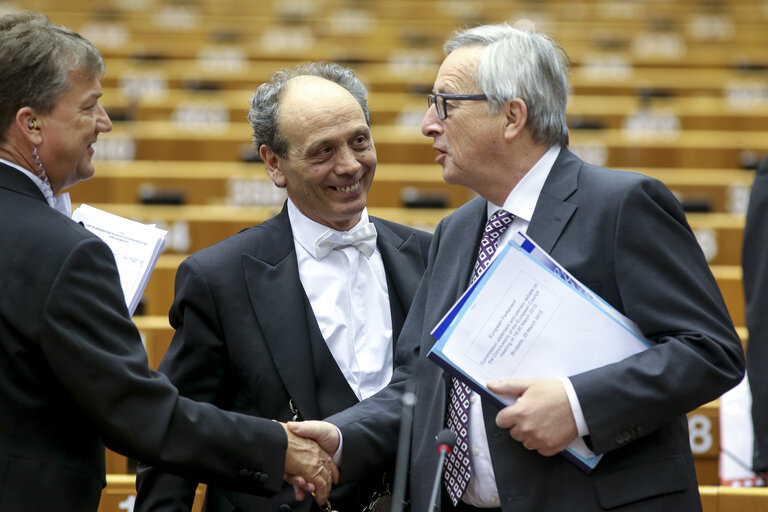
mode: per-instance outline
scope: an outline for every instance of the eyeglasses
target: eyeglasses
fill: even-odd
[[[440,120],[445,120],[447,117],[447,100],[487,100],[487,96],[483,94],[445,94],[437,93],[427,95],[428,103],[428,107],[430,107],[434,104],[436,108],[437,115]]]

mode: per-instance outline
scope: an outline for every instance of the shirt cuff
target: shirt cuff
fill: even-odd
[[[573,386],[569,378],[565,377],[560,378],[563,385],[569,401],[573,416],[577,426],[578,434],[581,438],[589,435],[589,430],[586,423],[581,406]]]
[[[342,452],[343,442],[343,438],[340,430],[335,424],[334,426],[338,432],[339,440],[339,445],[336,451],[332,456],[332,459],[335,465],[340,469],[341,465]]]

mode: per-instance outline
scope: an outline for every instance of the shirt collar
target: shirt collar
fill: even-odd
[[[10,161],[0,158],[1,162],[21,172],[31,179],[39,189],[50,206],[67,216],[71,218],[71,201],[69,193],[64,193],[54,196],[50,184],[42,180],[32,172]]]
[[[523,177],[508,195],[502,206],[487,201],[487,213],[488,217],[501,208],[511,213],[517,218],[530,222],[544,184],[561,149],[560,145],[553,145],[545,153]]]
[[[329,230],[338,231],[316,222],[309,218],[299,211],[298,207],[288,197],[287,204],[288,214],[294,239],[310,254],[314,257],[315,253],[315,244],[318,239]],[[351,229],[369,223],[369,218],[367,212],[367,208],[363,208],[361,217],[358,223]]]

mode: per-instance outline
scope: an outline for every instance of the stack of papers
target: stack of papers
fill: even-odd
[[[651,346],[637,326],[577,280],[531,240],[520,232],[505,246],[499,249],[490,265],[431,332],[437,340],[427,357],[461,380],[500,409],[515,402],[515,397],[495,395],[484,385],[489,381],[510,378],[555,378],[566,377],[617,362]],[[582,438],[577,438],[563,453],[584,471],[591,471],[601,459],[588,449]]]
[[[113,252],[118,270],[129,313],[133,314],[143,294],[152,271],[165,244],[167,236],[167,231],[118,216],[102,210],[83,204],[73,212],[72,219],[82,224],[106,243]]]

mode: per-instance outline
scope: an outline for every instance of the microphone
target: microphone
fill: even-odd
[[[441,431],[436,438],[437,444],[437,449],[439,456],[437,469],[433,485],[432,494],[429,503],[431,504],[430,509],[434,511],[437,507],[437,495],[441,480],[446,455],[450,453],[457,440],[457,434],[451,430],[446,428]]]

